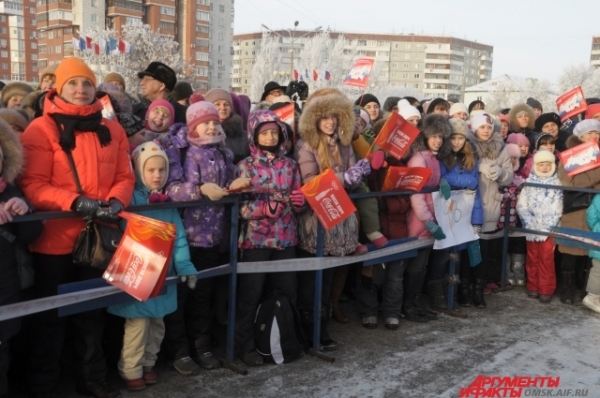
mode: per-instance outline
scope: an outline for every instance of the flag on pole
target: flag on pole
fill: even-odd
[[[300,75],[299,77],[299,81],[304,81],[304,79],[303,75]]]
[[[298,80],[299,76],[299,74],[298,70],[294,69],[293,72],[293,80]]]
[[[118,47],[118,43],[116,39],[114,38],[110,38],[109,40],[110,52],[113,54],[119,54]]]
[[[313,69],[313,80],[316,81],[318,80],[319,76],[319,75],[315,69]]]
[[[331,80],[331,76],[330,72],[326,70],[324,73],[324,77],[326,81],[330,81]]]
[[[79,48],[80,42],[80,40],[74,37],[72,39],[73,50],[76,51],[81,51],[80,46]]]
[[[88,49],[92,49],[92,43],[93,39],[91,37],[87,37],[86,35],[85,39],[86,41],[86,48]]]
[[[131,52],[131,47],[130,43],[124,40],[119,40],[118,47],[119,52],[123,53],[128,54]]]
[[[82,37],[80,37],[79,40],[79,47],[78,47],[80,51],[84,51],[85,50],[87,46],[86,45],[86,40]]]
[[[308,69],[305,69],[305,76],[308,80],[309,78],[309,74]]]

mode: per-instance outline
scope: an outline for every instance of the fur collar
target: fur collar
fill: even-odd
[[[469,132],[468,139],[475,149],[477,156],[481,159],[497,159],[504,148],[505,143],[502,137],[499,133],[494,132],[491,137],[488,141],[483,141],[478,138],[471,132]]]
[[[352,103],[343,95],[336,93],[332,93],[312,98],[304,106],[298,127],[300,132],[300,137],[312,148],[317,148],[319,143],[319,133],[317,125],[319,120],[324,117],[334,114],[338,116],[338,131],[340,143],[344,146],[351,145],[354,127],[355,117]]]
[[[528,104],[523,103],[513,106],[510,111],[508,115],[510,122],[511,127],[511,131],[518,132],[533,131],[535,126],[535,114],[533,109]],[[517,114],[523,111],[527,112],[529,116],[529,123],[526,129],[520,128],[517,119]]]
[[[575,135],[570,135],[566,140],[565,145],[567,149],[569,149],[581,144],[583,144],[583,141],[579,140],[581,139]]]

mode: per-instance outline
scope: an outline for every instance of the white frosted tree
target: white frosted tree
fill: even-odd
[[[509,108],[519,103],[524,103],[530,97],[534,98],[541,102],[544,112],[554,112],[556,109],[556,94],[553,90],[551,84],[548,80],[527,78],[518,80],[508,80],[500,82],[488,94],[485,100],[486,106],[486,110],[493,114],[497,113],[503,108]]]
[[[93,50],[76,52],[75,55],[84,58],[87,63],[93,67],[100,78],[111,71],[116,71],[123,75],[126,82],[127,91],[133,94],[137,94],[139,86],[139,80],[137,73],[144,70],[151,61],[159,61],[168,65],[176,72],[178,79],[184,79],[192,81],[196,71],[182,57],[178,42],[174,41],[172,37],[163,35],[158,31],[152,31],[149,25],[124,25],[120,34],[112,29],[96,30],[89,30],[81,35],[91,37],[94,43],[109,42],[111,38],[125,40],[131,44],[131,52],[127,54],[106,53],[104,49],[100,49],[100,55],[95,54]]]
[[[289,68],[289,65],[284,65],[285,47],[282,47],[282,39],[278,36],[270,34],[264,34],[261,42],[261,46],[251,71],[251,87],[250,98],[254,100],[259,100],[263,91],[265,85],[270,81],[276,81],[283,85],[287,85],[287,82],[279,78],[276,73],[283,70],[285,68]]]
[[[577,86],[581,86],[586,97],[600,97],[600,69],[597,69],[587,64],[580,64],[567,67],[559,77],[558,82],[559,94],[562,94]]]

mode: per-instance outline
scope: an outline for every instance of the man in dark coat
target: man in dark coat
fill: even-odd
[[[141,102],[133,106],[133,113],[145,121],[146,112],[151,102],[158,99],[163,99],[169,101],[172,105],[175,112],[175,123],[186,123],[186,118],[185,114],[187,108],[174,100],[171,94],[177,82],[176,74],[170,67],[160,62],[150,62],[145,71],[137,72],[140,79],[140,94]]]

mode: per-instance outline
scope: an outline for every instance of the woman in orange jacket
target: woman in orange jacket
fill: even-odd
[[[83,215],[95,216],[106,222],[119,222],[116,214],[130,203],[135,181],[130,165],[129,146],[125,133],[118,123],[102,118],[102,105],[96,97],[95,75],[81,59],[69,58],[62,61],[56,70],[56,88],[48,93],[44,101],[43,116],[32,121],[22,136],[25,156],[29,161],[20,181],[24,193],[38,211],[76,211]],[[73,264],[72,253],[75,242],[85,225],[81,217],[46,221],[42,235],[29,246],[33,254],[36,277],[34,288],[37,298],[55,295],[60,284],[101,277],[103,271],[89,267],[79,267]],[[113,398],[120,397],[119,389],[108,385],[105,380],[106,366],[101,346],[104,321],[102,310],[93,310],[71,316],[75,367],[78,377],[77,392],[88,396]],[[58,317],[55,310],[36,314],[31,331],[28,386],[32,396],[52,396],[57,386],[60,369],[59,361],[63,344],[67,319]],[[72,170],[68,155],[71,152],[76,175]],[[81,192],[77,189],[76,178],[78,176]]]

